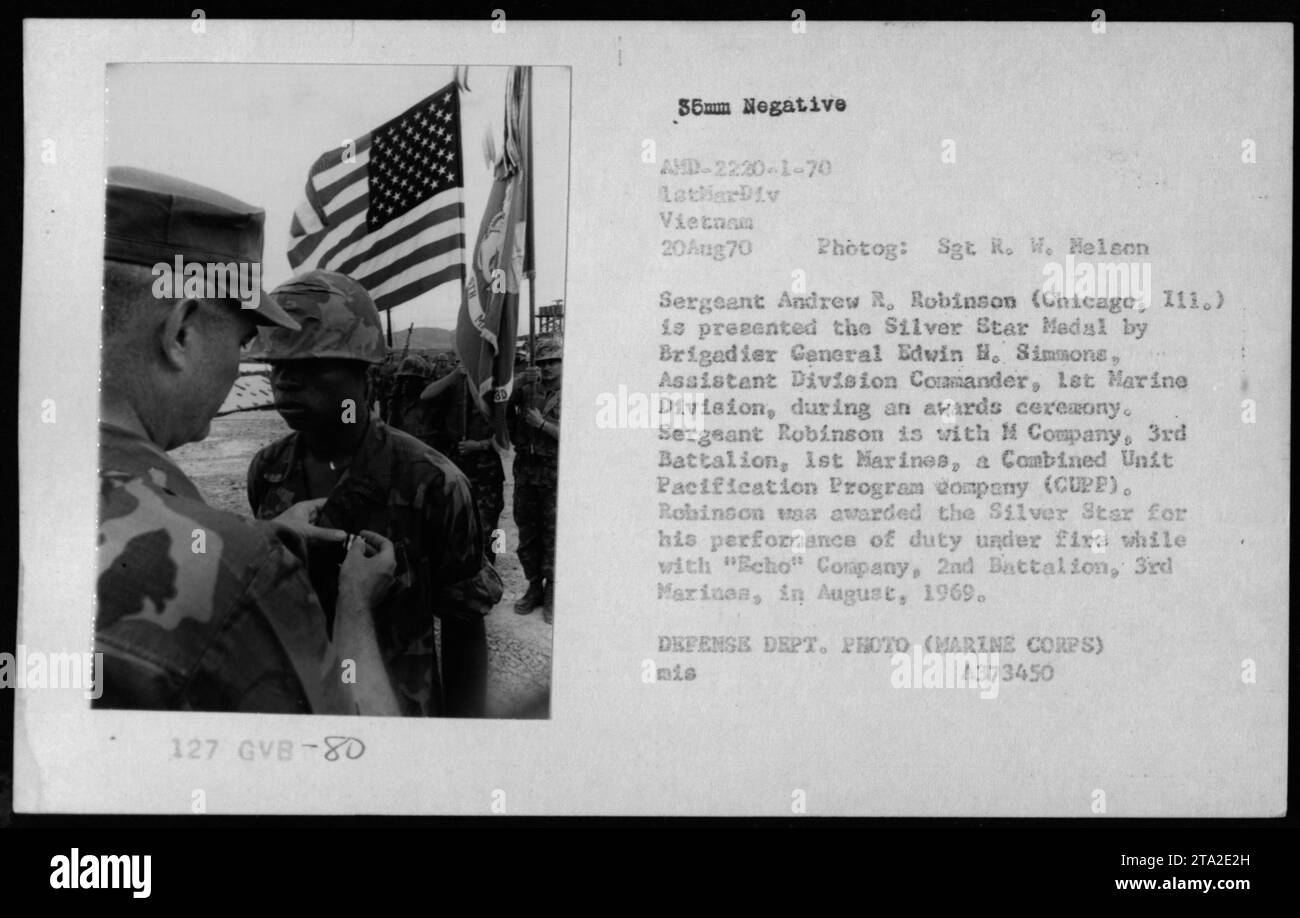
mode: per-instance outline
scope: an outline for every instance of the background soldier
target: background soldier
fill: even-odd
[[[420,393],[434,373],[433,362],[420,354],[409,354],[401,359],[394,377],[392,394],[389,400],[386,420],[391,426],[408,433],[447,456],[446,451],[439,448],[439,423],[435,413],[420,398]]]
[[[436,432],[431,444],[450,457],[471,481],[481,524],[484,530],[489,560],[495,561],[495,536],[501,512],[504,508],[504,469],[501,457],[493,445],[493,431],[491,423],[475,405],[462,366],[455,352],[447,352],[434,358],[433,379],[419,397],[442,422],[432,424]]]
[[[483,618],[501,597],[501,580],[483,553],[483,537],[467,479],[446,457],[366,412],[368,366],[384,361],[385,350],[378,312],[365,288],[343,274],[312,270],[278,287],[270,296],[303,327],[262,331],[251,358],[270,362],[275,407],[294,432],[256,453],[248,472],[249,500],[258,518],[272,518],[294,503],[323,498],[317,522],[349,531],[368,529],[386,534],[395,543],[397,589],[374,613],[378,636],[405,714],[481,716],[485,705],[487,644]],[[329,611],[333,603],[329,590],[339,558],[319,553],[311,559],[312,576]],[[434,615],[441,618],[443,662],[441,681],[435,651]]]
[[[384,592],[394,564],[391,546],[376,538],[372,559],[358,539],[331,588],[340,595],[333,646],[327,636],[324,616],[304,568],[280,539],[301,547],[302,536],[344,538],[303,524],[299,508],[287,507],[275,530],[211,508],[165,451],[207,437],[211,421],[237,376],[240,344],[255,333],[255,322],[295,329],[296,323],[258,289],[247,309],[236,299],[155,296],[155,265],[173,266],[177,257],[192,263],[261,264],[263,211],[202,186],[142,170],[115,168],[108,175],[104,279],[96,650],[105,654],[98,707],[304,713],[395,713],[396,701],[382,667],[368,609]],[[343,684],[340,656],[354,660],[361,676],[356,685]]]
[[[515,605],[516,613],[528,614],[541,602],[544,607],[544,620],[553,621],[553,607],[559,424],[562,368],[562,341],[557,335],[536,339],[535,365],[521,372],[507,408],[507,416],[515,452],[513,510],[519,533],[518,557],[528,580],[528,589]]]

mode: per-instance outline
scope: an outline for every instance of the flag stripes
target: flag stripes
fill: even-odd
[[[304,196],[291,221],[288,260],[295,271],[317,268],[345,273],[366,287],[380,310],[390,309],[442,284],[462,281],[465,247],[458,88],[453,82],[373,131],[320,155],[310,169]]]

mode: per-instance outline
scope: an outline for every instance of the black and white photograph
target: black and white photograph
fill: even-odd
[[[350,713],[431,717],[546,717],[549,706],[564,299],[569,74],[566,68],[124,64],[107,67],[107,148],[96,651],[102,658],[97,707],[272,713]]]
[[[16,639],[0,649],[0,687],[14,704],[12,809],[15,822],[133,818],[162,825],[375,824],[484,818],[859,820],[877,834],[858,855],[868,882],[882,887],[964,866],[980,877],[962,893],[1035,883],[1049,893],[1012,907],[1051,905],[1067,894],[1243,902],[1265,867],[1258,836],[1224,831],[1289,823],[1290,581],[1294,27],[1218,9],[1184,21],[1133,21],[1117,10],[1054,10],[1048,19],[837,21],[814,9],[755,11],[749,20],[549,21],[502,7],[451,20],[224,19],[217,9],[146,20],[29,19],[23,27],[22,271],[19,355]],[[132,852],[82,837],[42,854],[34,877],[55,892],[103,885],[102,859]],[[151,849],[156,891],[131,873],[146,899],[181,876],[179,846]],[[321,832],[340,868],[387,851]],[[1054,839],[1077,832],[1092,850],[1072,861]],[[1126,830],[1149,822],[1172,827],[1158,845]]]

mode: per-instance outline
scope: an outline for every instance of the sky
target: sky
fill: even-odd
[[[151,169],[212,187],[267,210],[263,286],[269,290],[292,275],[286,253],[290,219],[301,199],[310,166],[320,154],[389,120],[454,79],[454,66],[261,65],[241,64],[112,64],[107,70],[106,163]],[[564,298],[569,150],[569,69],[537,66],[533,71],[534,197],[536,261],[536,306]],[[493,179],[482,149],[490,133],[495,150],[500,151],[507,67],[470,67],[461,111],[466,245],[472,249]],[[393,310],[394,342],[407,326],[454,328],[460,300],[459,285],[447,284]],[[527,310],[520,308],[520,333],[527,330]]]

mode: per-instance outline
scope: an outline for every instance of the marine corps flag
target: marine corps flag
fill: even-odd
[[[457,325],[457,348],[473,397],[480,410],[493,421],[496,442],[503,451],[510,446],[505,424],[505,405],[511,393],[520,297],[524,277],[531,273],[532,258],[528,223],[531,217],[530,163],[531,101],[531,67],[512,67],[507,78],[503,151],[494,168],[494,181],[474,248],[472,262],[467,273]]]

